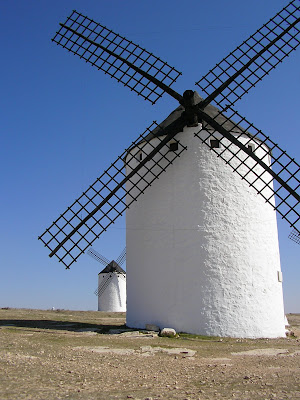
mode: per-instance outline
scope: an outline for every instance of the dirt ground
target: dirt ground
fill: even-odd
[[[258,400],[300,399],[300,338],[300,314],[289,314],[288,320],[296,336],[271,340],[261,339],[257,340],[222,338],[211,338],[192,335],[181,335],[177,338],[163,338],[152,332],[124,331],[125,313],[86,312],[55,310],[0,309],[0,400],[27,399],[86,399],[91,400],[130,399],[151,400],[174,399],[241,399]]]

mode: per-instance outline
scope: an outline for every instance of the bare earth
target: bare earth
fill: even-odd
[[[121,333],[117,328],[125,328],[125,313],[82,312],[61,310],[53,311],[18,309],[0,309],[0,400],[45,399],[104,399],[153,399],[250,399],[300,399],[300,338],[300,314],[289,314],[288,319],[296,337],[268,340],[264,339],[254,340],[203,337],[191,335],[180,335],[178,339],[162,338],[151,332],[126,331]]]

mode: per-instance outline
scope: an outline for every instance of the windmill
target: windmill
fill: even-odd
[[[94,293],[98,296],[98,311],[122,312],[126,311],[126,272],[121,267],[124,263],[126,259],[126,246],[116,260],[110,261],[105,257],[92,248],[87,249],[87,254],[89,255],[100,263],[106,267],[98,274],[98,286]]]
[[[126,210],[127,274],[127,322],[129,326],[144,327],[146,323],[171,326],[179,330],[207,335],[254,337],[270,337],[285,336],[280,264],[275,211],[292,227],[297,236],[300,232],[299,164],[271,139],[233,109],[234,105],[298,46],[300,14],[299,0],[293,0],[219,63],[197,82],[205,97],[200,97],[196,91],[187,90],[181,95],[171,88],[181,73],[144,49],[76,11],[62,24],[53,41],[120,82],[153,104],[166,92],[181,104],[160,124],[152,123],[111,165],[40,237],[46,247],[68,268]]]

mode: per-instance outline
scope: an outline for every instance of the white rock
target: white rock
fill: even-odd
[[[176,333],[175,329],[171,328],[163,328],[160,333],[160,336],[165,337],[175,337],[176,335]]]

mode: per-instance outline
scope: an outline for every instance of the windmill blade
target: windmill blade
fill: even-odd
[[[300,9],[299,0],[293,0],[258,30],[219,63],[196,83],[208,97],[205,100],[205,106],[213,100],[223,110],[233,105],[237,101],[260,81],[296,48],[300,42]]]
[[[110,262],[107,258],[102,255],[92,248],[89,248],[86,253],[96,260],[105,266],[107,266]]]
[[[288,237],[295,242],[295,243],[300,244],[300,233],[297,229],[293,229],[289,235]]]
[[[126,251],[124,255],[122,258],[121,257],[119,261],[116,262],[121,266],[123,265],[126,260]]]
[[[235,172],[261,195],[281,216],[284,219],[293,227],[296,232],[300,233],[300,165],[267,136],[235,111],[231,109],[231,115],[228,117],[218,111],[218,109],[210,105],[205,109],[214,108],[215,114],[212,118],[202,111],[200,113],[205,122],[196,136],[230,166]],[[212,146],[211,140],[217,140],[219,146]],[[274,201],[274,194],[277,199],[277,205]],[[234,118],[239,122],[233,123]],[[208,132],[202,136],[203,131]],[[214,114],[211,109],[210,115]]]
[[[109,275],[105,277],[99,285],[97,289],[95,290],[94,294],[100,297],[108,286],[112,277],[110,273]]]
[[[164,128],[154,123],[131,144],[136,149],[130,155],[127,148],[96,181],[57,219],[53,223],[39,238],[51,251],[50,256],[56,255],[61,262],[68,268],[105,230],[135,201],[173,162],[187,148],[178,143],[178,151],[170,151],[169,142],[185,125],[185,118],[181,117],[177,120]],[[158,136],[154,145],[152,141],[154,127],[156,133],[160,133],[165,136]],[[134,169],[126,175],[126,165]],[[130,190],[126,190],[125,182],[131,182]],[[137,175],[137,179],[130,180]]]
[[[119,256],[116,261],[120,266],[125,262],[126,258],[126,247],[125,247]]]
[[[84,60],[93,66],[103,71],[111,77],[122,83],[136,93],[153,104],[162,96],[164,92],[167,92],[180,101],[177,93],[173,91],[170,87],[182,73],[180,72],[146,50],[123,37],[115,33],[111,30],[74,10],[63,24],[52,40],[53,41]]]

